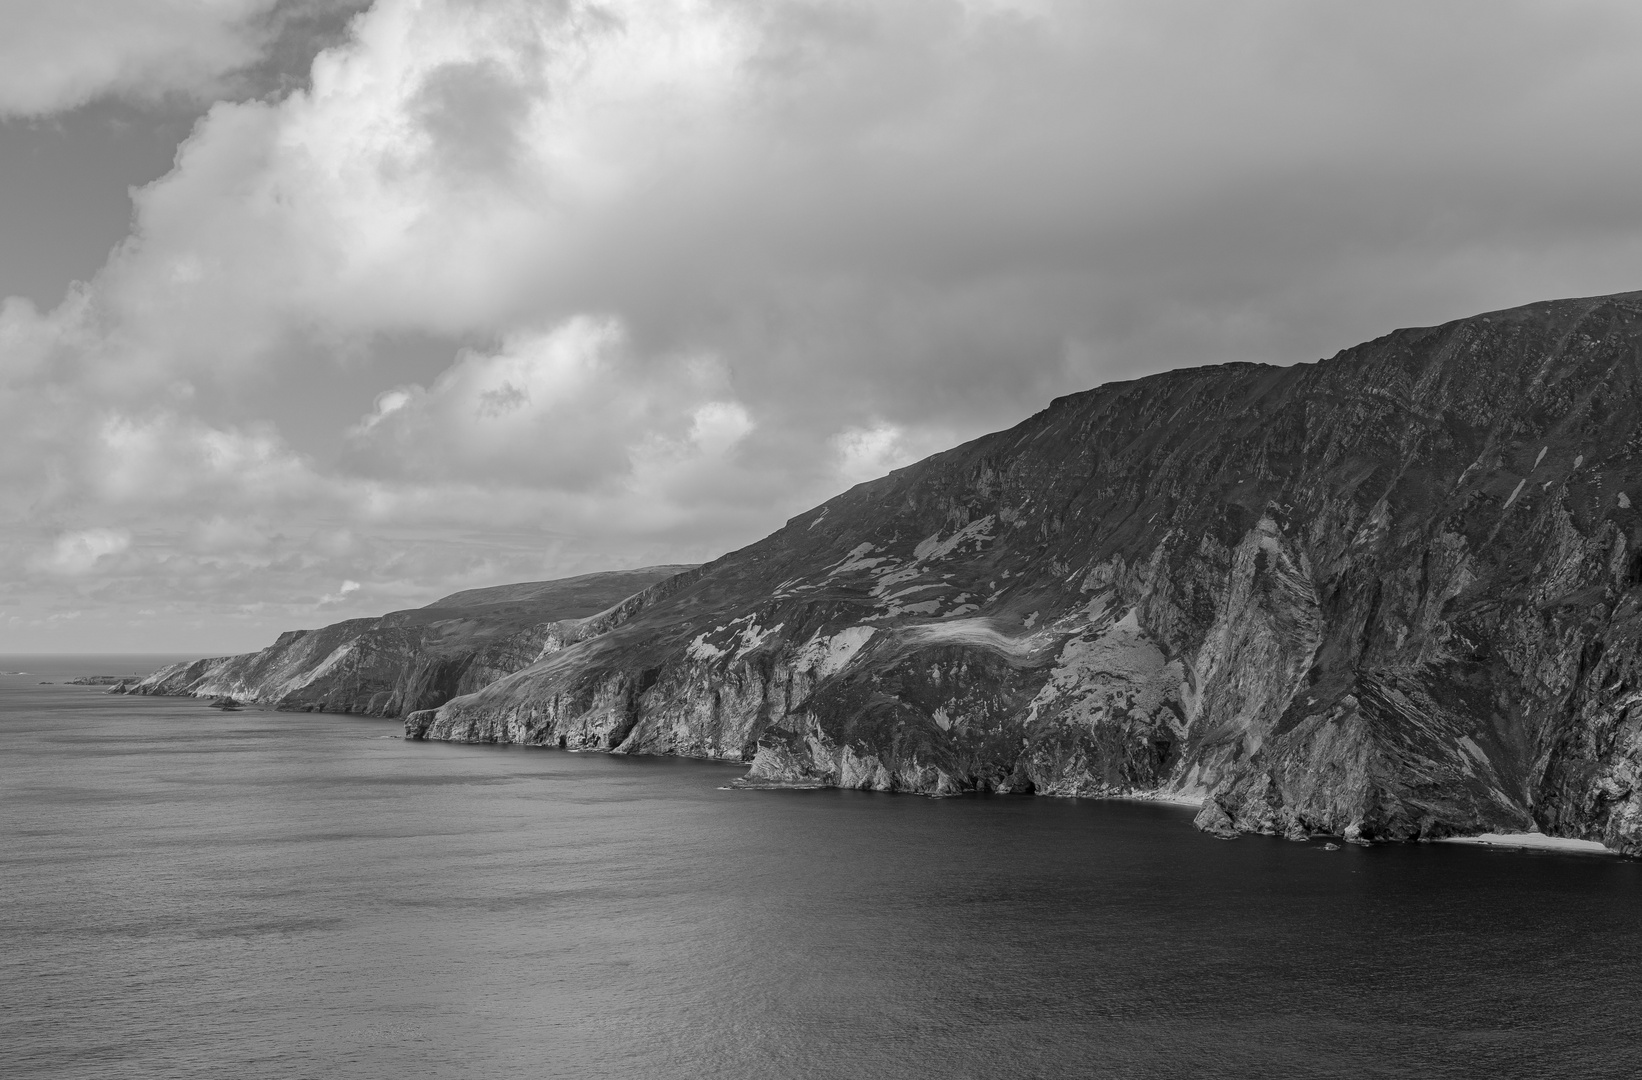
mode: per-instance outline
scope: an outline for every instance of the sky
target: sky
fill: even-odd
[[[282,631],[418,605],[457,589],[659,563],[703,561],[754,541],[847,487],[1032,414],[1056,396],[1172,368],[1235,361],[1307,363],[1383,333],[1542,299],[1642,289],[1642,4],[1615,2],[1159,0],[0,0],[0,652],[246,651]]]

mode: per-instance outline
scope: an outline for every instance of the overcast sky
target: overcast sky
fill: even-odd
[[[1308,362],[1388,331],[1540,299],[1642,288],[1642,3],[1608,3],[871,0],[0,0],[0,475],[0,651],[251,650],[282,630],[415,605],[460,588],[654,563],[704,560],[752,541],[847,486],[1031,414],[1057,395],[1168,368],[1238,360]]]

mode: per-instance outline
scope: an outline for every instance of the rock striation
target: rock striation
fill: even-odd
[[[587,632],[508,674],[405,719],[409,737],[687,755],[748,763],[747,784],[851,787],[936,794],[983,791],[1096,796],[1150,793],[1203,800],[1198,825],[1220,833],[1330,834],[1365,841],[1535,830],[1642,851],[1642,509],[1642,293],[1543,303],[1389,335],[1311,365],[1234,364],[1171,372],[1061,398],[1027,421],[851,489],[753,545],[647,588]]]
[[[109,693],[210,697],[219,702],[246,703],[292,711],[350,713],[392,717],[440,705],[454,696],[470,693],[585,636],[600,633],[621,616],[623,598],[690,567],[662,566],[458,592],[420,608],[281,634],[275,644],[260,652],[181,663],[115,686]]]

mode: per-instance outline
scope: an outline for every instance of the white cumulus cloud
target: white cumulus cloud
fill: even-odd
[[[94,527],[67,533],[59,536],[50,550],[37,560],[38,565],[49,572],[70,575],[80,575],[93,571],[101,560],[124,553],[131,545],[131,535],[124,530]]]
[[[527,483],[563,491],[619,490],[643,460],[705,454],[721,459],[754,427],[746,409],[736,400],[726,368],[709,355],[645,356],[636,351],[622,323],[611,317],[577,316],[547,330],[510,333],[496,351],[467,350],[428,387],[414,384],[380,394],[372,411],[350,429],[355,449],[377,474],[424,480],[464,479],[491,484]]]

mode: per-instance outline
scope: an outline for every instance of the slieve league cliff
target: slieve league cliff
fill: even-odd
[[[1642,506],[1642,293],[1546,303],[1388,335],[1318,363],[1290,367],[1238,364],[1176,371],[1061,398],[1027,421],[851,489],[751,546],[650,586],[518,670],[405,719],[409,737],[687,755],[748,763],[745,785],[853,787],[940,794],[978,790],[1090,796],[1152,792],[1203,798],[1198,824],[1213,831],[1408,839],[1536,829],[1642,854]]]
[[[622,617],[621,599],[690,567],[664,566],[471,590],[450,595],[425,607],[333,624],[317,630],[288,632],[261,652],[201,660],[169,666],[140,680],[113,687],[111,694],[222,696],[284,710],[346,713],[398,717],[478,689],[583,636],[601,632],[606,621]]]

